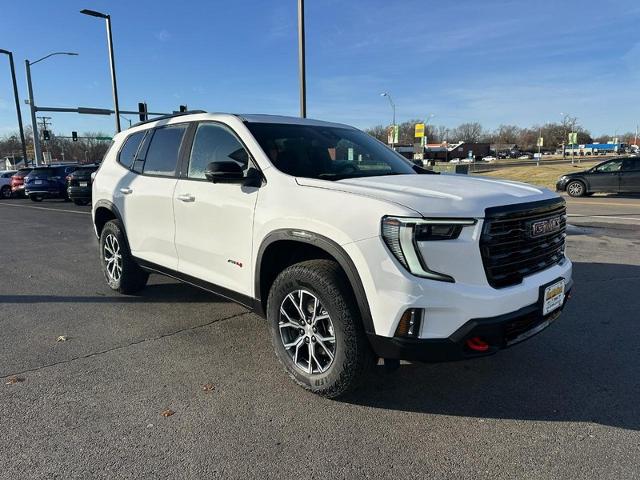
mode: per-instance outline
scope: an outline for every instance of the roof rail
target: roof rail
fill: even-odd
[[[152,122],[168,119],[185,115],[193,114],[208,113],[204,110],[188,110],[190,111],[177,112],[170,114],[157,117],[136,123],[132,126],[137,126],[146,124]]]

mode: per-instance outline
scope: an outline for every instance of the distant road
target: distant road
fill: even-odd
[[[470,165],[470,172],[472,173],[493,170],[502,168],[528,166],[537,164],[536,159],[524,160],[512,159],[514,160],[489,163],[480,161]],[[621,158],[625,158],[629,155],[621,155],[619,156],[594,156],[576,157],[573,163],[577,165],[584,163],[588,163],[599,162]],[[540,161],[540,165],[551,165],[566,164],[571,165],[572,161],[570,157],[565,158],[567,159],[543,159]]]
[[[604,224],[624,224],[638,230],[638,238],[640,238],[640,195],[634,196],[630,195],[626,196],[610,195],[595,195],[590,197],[573,198],[568,196],[564,196],[567,202],[568,223],[576,225]]]

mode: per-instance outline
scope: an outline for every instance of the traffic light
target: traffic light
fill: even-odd
[[[138,108],[140,121],[144,122],[148,120],[148,117],[147,112],[148,112],[146,103],[144,102],[139,102],[138,104]]]
[[[42,132],[43,138],[45,141],[49,141],[50,139],[50,131],[49,131],[45,129]]]
[[[179,108],[179,112],[183,113],[186,112],[187,112],[187,105],[180,105]]]
[[[73,142],[77,142],[78,140],[78,135],[76,131],[72,131],[72,140]]]

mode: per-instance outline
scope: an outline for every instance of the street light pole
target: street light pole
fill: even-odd
[[[111,19],[110,15],[95,11],[86,9],[82,9],[80,13],[87,15],[105,19],[106,23],[110,67],[112,82],[112,89],[114,102],[114,106],[116,126],[116,133],[121,132],[120,114],[115,66],[114,53],[112,35]]]
[[[28,90],[28,100],[30,111],[32,127],[32,131],[34,151],[34,155],[35,167],[39,166],[42,157],[36,115],[36,110],[31,77],[31,65],[29,61],[25,60],[26,77]]]
[[[300,115],[302,118],[306,118],[306,67],[305,44],[305,29],[304,6],[304,0],[298,0],[298,42],[299,64],[300,103]]]
[[[0,49],[0,53],[7,54],[9,58],[12,80],[16,110],[17,117],[21,142],[21,146],[24,165],[27,166],[28,164],[25,139],[20,105],[19,96],[16,79],[15,71],[15,67],[12,52],[7,50]]]
[[[15,66],[12,52],[4,49],[0,49],[0,53],[7,54],[9,58],[13,89],[14,93],[14,99],[16,108],[16,112],[18,121],[19,131],[21,142],[21,146],[24,165],[27,166],[28,162],[26,150],[26,145],[23,126],[20,104],[15,72]]]
[[[27,59],[25,61],[26,77],[28,89],[28,98],[30,109],[32,128],[34,149],[35,165],[38,166],[42,159],[41,147],[38,133],[38,129],[36,116],[37,108],[35,104],[31,76],[31,66],[52,56],[60,55],[77,56],[79,53],[71,52],[53,52],[35,61],[31,62]]]
[[[392,136],[391,134],[392,141],[390,142],[392,150],[394,148],[395,142],[394,143],[395,137],[396,113],[396,109],[395,104],[392,99],[392,98],[388,92],[384,92],[380,95],[387,98],[392,108]]]

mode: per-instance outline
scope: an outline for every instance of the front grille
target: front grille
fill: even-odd
[[[501,288],[521,283],[523,278],[562,262],[564,255],[566,220],[566,207],[563,199],[561,198],[523,204],[489,208],[485,212],[485,221],[480,246],[483,263],[489,284],[495,288]],[[532,236],[532,224],[545,219],[552,219],[560,216],[560,229],[554,232]]]

